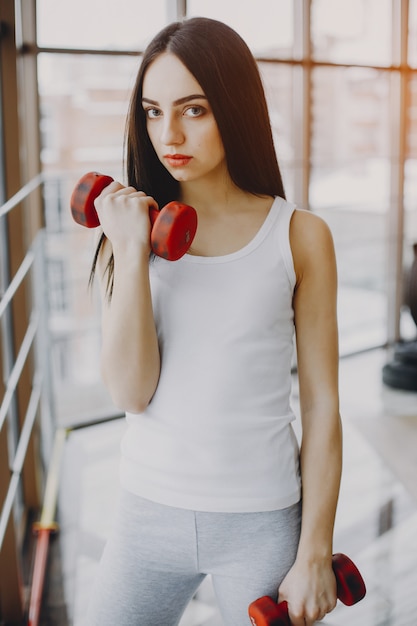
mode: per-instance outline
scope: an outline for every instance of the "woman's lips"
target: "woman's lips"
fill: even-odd
[[[181,167],[186,165],[191,161],[192,157],[187,155],[177,154],[168,154],[163,156],[165,160],[170,166],[175,167]]]

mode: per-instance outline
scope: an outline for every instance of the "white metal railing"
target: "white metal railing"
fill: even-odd
[[[17,354],[11,354],[10,336],[7,341],[3,341],[3,354],[4,362],[8,364],[4,373],[5,381],[5,390],[0,406],[0,432],[5,425],[6,420],[12,408],[20,378],[33,348],[35,361],[31,384],[31,392],[26,411],[13,454],[13,458],[9,460],[11,475],[6,497],[1,505],[0,522],[0,551],[2,547],[7,527],[19,489],[23,468],[28,447],[42,398],[51,398],[44,393],[45,381],[43,362],[40,353],[44,352],[40,347],[38,342],[42,340],[41,333],[45,326],[42,319],[45,312],[45,304],[44,299],[33,287],[33,303],[25,333]],[[15,295],[23,282],[31,272],[35,274],[40,271],[38,267],[42,256],[43,234],[41,230],[36,236],[15,274],[8,285],[3,285],[3,292],[0,302],[0,322],[8,314]],[[44,178],[41,174],[35,177],[0,207],[0,219],[4,217],[24,200],[34,191],[43,184]],[[5,333],[10,332],[10,327],[2,324],[0,332]],[[32,276],[32,286],[35,281]],[[11,424],[14,429],[18,426]],[[44,406],[50,405],[48,401]]]
[[[6,215],[10,211],[18,205],[21,201],[25,199],[36,189],[41,186],[45,179],[44,174],[40,174],[36,176],[23,187],[19,191],[0,207],[0,218]]]
[[[37,535],[36,549],[33,561],[30,596],[26,599],[29,626],[37,626],[39,622],[42,593],[45,576],[49,535],[55,528],[54,516],[58,485],[59,463],[66,435],[73,429],[120,417],[118,413],[114,411],[65,427],[60,427],[52,380],[51,349],[53,342],[50,326],[50,297],[48,275],[48,238],[52,233],[45,227],[38,231],[13,277],[10,276],[8,257],[9,245],[4,220],[7,214],[45,183],[56,179],[61,182],[66,175],[37,175],[9,200],[0,207],[0,252],[3,256],[0,260],[0,337],[3,350],[3,361],[4,391],[0,403],[0,436],[9,443],[8,463],[10,475],[2,476],[2,500],[0,504],[0,559],[3,546],[7,548],[10,539],[8,533],[27,506],[22,491],[27,474],[26,460],[34,453],[32,436],[36,425],[40,421],[41,447],[34,452],[48,469],[41,519],[34,527]],[[23,284],[31,286],[32,296],[26,323],[18,349],[14,346],[12,304]],[[34,364],[31,370],[29,398],[25,400],[25,415],[19,414],[18,396],[19,384],[32,356]],[[20,557],[16,559],[17,576],[13,576],[12,584],[13,590],[21,586]],[[2,473],[6,469],[3,462]],[[0,621],[4,617],[0,612]]]

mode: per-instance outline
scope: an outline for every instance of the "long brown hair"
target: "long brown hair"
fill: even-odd
[[[145,115],[142,105],[142,91],[145,72],[158,55],[164,52],[175,54],[193,75],[200,85],[210,104],[222,139],[229,173],[233,181],[238,187],[255,195],[285,196],[282,179],[276,155],[265,95],[257,64],[246,43],[233,29],[221,22],[207,18],[194,18],[170,24],[157,34],[145,50],[131,98],[126,124],[126,163],[128,184],[154,197],[160,207],[179,196],[179,183],[170,174],[159,160],[148,136]],[[113,259],[111,258],[107,268],[109,281],[108,286],[111,295],[113,275]],[[96,263],[101,246],[104,240],[104,235],[99,243],[94,260],[90,280],[93,276]]]

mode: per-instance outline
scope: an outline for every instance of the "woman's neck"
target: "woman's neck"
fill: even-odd
[[[251,205],[260,198],[238,187],[230,179],[215,183],[208,181],[194,181],[180,184],[180,200],[186,204],[193,206],[198,212],[215,214],[216,213],[232,213],[236,210],[241,211],[243,206]]]

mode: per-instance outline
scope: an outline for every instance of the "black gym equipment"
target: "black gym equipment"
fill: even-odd
[[[393,360],[385,364],[382,371],[382,379],[385,384],[393,388],[411,391],[417,391],[417,340],[411,341],[401,341],[396,344],[394,348],[394,356]],[[417,327],[417,243],[413,244],[414,259],[405,281],[405,286],[404,303],[408,308],[414,322]]]

